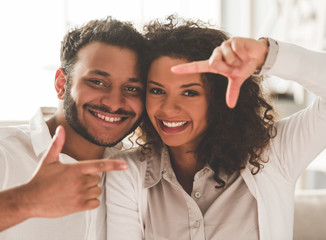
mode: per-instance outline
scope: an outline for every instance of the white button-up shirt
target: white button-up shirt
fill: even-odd
[[[164,148],[159,155],[147,156],[144,161],[140,161],[141,155],[136,151],[120,156],[130,164],[128,171],[107,173],[106,190],[108,217],[108,239],[119,240],[154,239],[158,240],[169,239],[185,240],[238,239],[250,240],[257,238],[256,231],[258,230],[260,240],[291,240],[293,236],[293,226],[294,194],[296,181],[309,164],[326,146],[325,138],[326,134],[326,53],[315,52],[290,44],[279,42],[279,50],[275,62],[268,73],[285,79],[294,80],[318,96],[312,105],[291,116],[276,123],[277,135],[271,139],[269,146],[263,153],[263,159],[268,159],[261,171],[255,175],[250,174],[252,167],[249,163],[239,176],[233,175],[226,180],[227,188],[216,195],[215,199],[205,199],[216,194],[209,191],[215,191],[211,185],[214,181],[209,180],[211,168],[204,168],[195,175],[193,192],[191,196],[187,194],[176,180],[169,164],[168,152]],[[196,192],[202,193],[200,198],[195,198]],[[250,230],[251,226],[254,236],[250,237]],[[258,223],[255,227],[256,215]]]
[[[31,120],[29,125],[26,125],[0,128],[0,191],[23,184],[30,180],[41,158],[48,148],[51,141],[51,136],[48,128],[43,118],[41,110],[40,109]],[[106,220],[106,209],[105,204],[101,204],[99,208],[94,210],[81,212],[58,218],[35,218],[29,219],[0,233],[0,240],[92,240],[105,239],[106,231],[105,218]],[[60,154],[59,158],[61,162],[68,163],[76,162],[76,160],[65,154]],[[104,157],[109,155],[116,150],[107,148]],[[104,202],[104,194],[99,198]],[[102,183],[99,185],[103,185],[104,177]]]

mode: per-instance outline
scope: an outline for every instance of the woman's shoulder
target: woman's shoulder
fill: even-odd
[[[142,152],[140,148],[130,148],[132,149],[127,149],[121,150],[115,153],[116,154],[112,156],[112,158],[122,160],[127,162],[128,166],[128,171],[132,173],[133,175],[136,174],[138,174],[137,175],[145,170],[146,166],[146,162],[144,153]]]

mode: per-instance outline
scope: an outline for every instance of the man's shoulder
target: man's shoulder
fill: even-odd
[[[11,139],[24,138],[29,138],[30,136],[30,132],[29,125],[18,125],[16,126],[10,126],[0,127],[0,142],[5,142]]]

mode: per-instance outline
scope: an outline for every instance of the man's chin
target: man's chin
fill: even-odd
[[[93,135],[88,134],[86,135],[82,135],[84,138],[93,144],[98,145],[96,146],[107,147],[112,147],[116,145],[123,140],[124,137],[113,139],[107,139],[93,136]]]
[[[123,138],[120,140],[120,139],[116,141],[110,141],[108,142],[104,141],[106,142],[102,141],[92,141],[92,143],[102,147],[113,147],[120,143],[121,142]]]

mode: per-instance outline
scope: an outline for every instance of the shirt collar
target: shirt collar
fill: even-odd
[[[145,160],[147,163],[145,174],[144,183],[144,187],[147,188],[153,187],[155,185],[165,176],[171,180],[176,179],[175,174],[171,165],[169,154],[167,146],[164,146],[162,149],[160,154],[156,153],[150,153],[145,156]],[[214,171],[207,163],[201,170],[196,173],[194,180],[203,176],[206,174],[214,175]],[[220,177],[226,184],[230,177],[225,171],[220,171]]]
[[[161,151],[160,153],[156,153],[153,151],[150,153],[145,155],[146,167],[144,182],[144,186],[145,188],[149,188],[155,185],[161,180],[162,176],[162,174],[168,171],[171,167],[169,155],[168,150],[166,146],[164,146]]]
[[[34,151],[39,160],[40,155],[44,153],[48,148],[52,140],[52,138],[48,127],[46,123],[44,118],[44,114],[48,114],[48,110],[44,109],[45,108],[40,108],[31,119],[29,123],[30,127],[31,140]],[[106,148],[103,156],[104,158],[109,157],[116,154],[123,149],[123,144],[124,143],[120,142],[118,144],[113,147],[108,147]],[[71,163],[73,159],[72,158],[71,161],[67,161]],[[55,107],[53,111],[54,113],[55,111]]]
[[[37,157],[38,156],[39,156],[47,150],[49,145],[50,144],[52,139],[47,125],[43,117],[43,113],[41,108],[40,108],[31,119],[29,123],[30,127],[31,140],[34,151]]]

